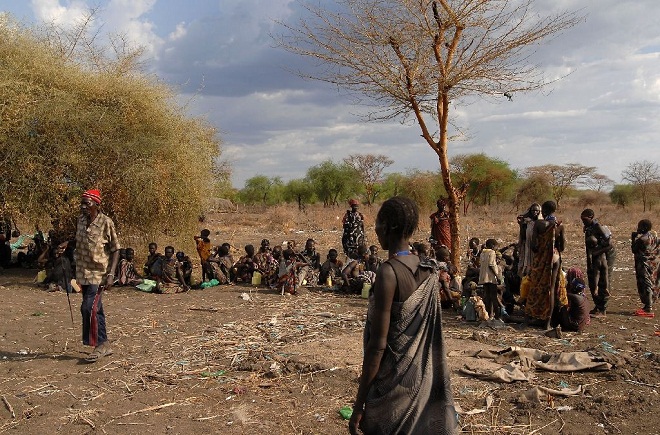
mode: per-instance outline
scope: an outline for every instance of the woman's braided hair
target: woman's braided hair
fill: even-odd
[[[393,234],[400,235],[405,238],[409,238],[418,227],[419,219],[419,211],[416,203],[407,197],[397,196],[389,199],[383,203],[377,215],[377,219],[386,224],[388,233]]]

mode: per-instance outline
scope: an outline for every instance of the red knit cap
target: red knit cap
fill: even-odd
[[[81,197],[90,199],[96,203],[97,205],[101,203],[101,198],[100,191],[95,189],[85,191],[82,195],[83,196]]]
[[[360,204],[358,200],[354,199],[350,199],[352,200],[349,200],[349,205],[351,206],[358,205]]]

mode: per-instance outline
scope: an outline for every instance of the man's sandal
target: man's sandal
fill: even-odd
[[[112,355],[112,350],[106,345],[103,344],[98,346],[87,356],[86,361],[92,363],[97,361],[103,357]]]

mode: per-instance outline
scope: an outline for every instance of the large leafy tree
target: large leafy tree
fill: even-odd
[[[542,203],[547,198],[551,197],[552,191],[551,181],[547,174],[533,174],[519,181],[519,185],[517,186],[513,202],[517,209],[528,207],[533,203]]]
[[[443,184],[437,172],[414,170],[410,170],[400,181],[400,194],[408,197],[414,200],[419,206],[421,210],[434,209],[438,198],[446,195]]]
[[[300,211],[304,210],[306,204],[311,202],[314,197],[314,189],[312,183],[305,179],[293,179],[285,184],[283,194],[284,200],[288,202],[296,202]]]
[[[579,17],[569,11],[543,17],[533,7],[533,0],[445,0],[431,1],[409,0],[340,0],[335,2],[304,2],[308,14],[294,25],[282,24],[285,29],[278,41],[284,49],[320,60],[327,68],[301,74],[328,82],[363,95],[376,107],[370,114],[370,119],[380,120],[413,117],[421,131],[422,138],[437,155],[444,186],[448,196],[452,238],[452,262],[458,265],[460,256],[459,218],[458,207],[465,193],[463,186],[456,186],[451,177],[448,155],[448,146],[451,134],[450,110],[469,96],[496,97],[510,96],[514,93],[539,89],[547,83],[536,67],[528,58],[535,45],[578,23]]]
[[[630,184],[616,184],[613,188],[609,195],[612,202],[618,206],[624,208],[632,203],[635,198],[635,186]]]
[[[258,175],[246,180],[244,187],[239,193],[239,199],[245,203],[252,204],[273,205],[279,203],[282,198],[282,194],[284,189],[284,185],[280,177],[269,177],[262,175]]]
[[[312,183],[316,195],[323,203],[324,207],[337,205],[340,198],[345,198],[356,191],[357,185],[353,170],[345,164],[340,164],[336,163],[331,160],[326,160],[320,164],[308,169],[306,178]]]
[[[104,48],[97,48],[92,38],[87,37],[87,20],[71,32],[52,27],[46,30],[24,27],[4,15],[0,20],[0,163],[3,171],[0,180],[0,208],[24,219],[38,221],[49,218],[71,223],[78,212],[79,193],[84,189],[97,188],[102,192],[104,211],[113,217],[122,233],[133,232],[150,235],[165,231],[171,236],[192,230],[213,184],[213,168],[220,149],[215,130],[203,120],[188,117],[176,103],[173,92],[160,81],[139,73],[137,61],[139,52],[120,50],[112,57],[104,57]]]
[[[463,211],[466,215],[470,206],[477,201],[490,205],[492,198],[500,198],[511,193],[517,179],[517,173],[510,168],[508,163],[502,160],[489,157],[482,153],[477,154],[458,154],[449,161],[455,178],[460,184],[467,185],[466,196],[463,202]]]

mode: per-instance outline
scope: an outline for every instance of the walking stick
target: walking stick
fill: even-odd
[[[72,308],[70,298],[70,292],[68,291],[65,293],[67,294],[67,298],[70,311],[71,321],[72,323],[72,327],[75,327],[73,317]]]

